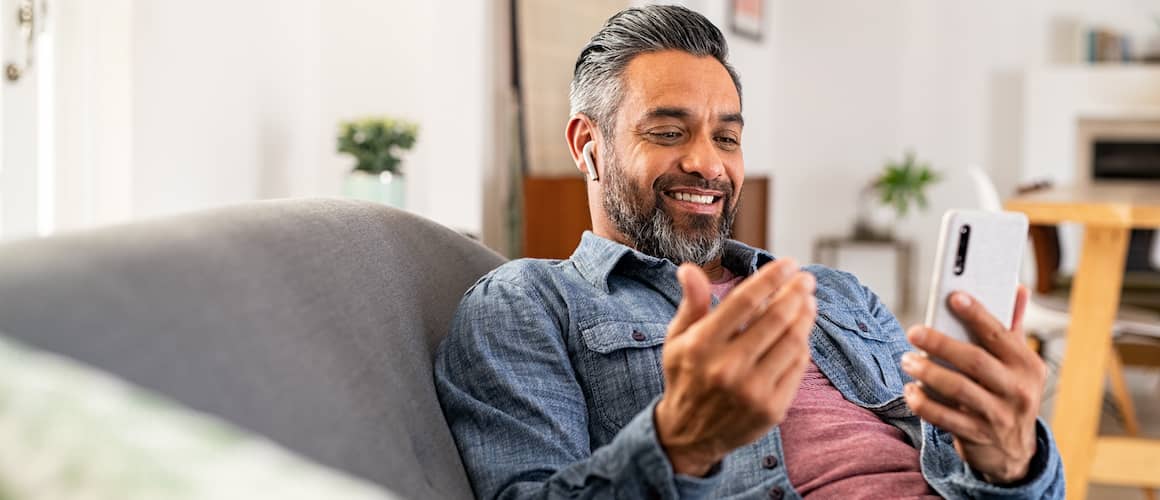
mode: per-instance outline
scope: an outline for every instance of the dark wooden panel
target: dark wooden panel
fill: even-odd
[[[523,255],[527,257],[564,259],[570,256],[578,244],[583,231],[591,229],[591,221],[588,209],[585,179],[578,177],[543,177],[525,176],[523,182]],[[759,248],[768,248],[767,221],[771,181],[768,177],[757,176],[746,179],[733,229],[733,238]]]
[[[770,187],[771,182],[768,177],[760,176],[754,176],[745,178],[737,216],[734,221],[732,238],[757,248],[768,249],[767,227],[767,221]]]
[[[585,179],[578,177],[539,177],[525,176],[523,183],[523,255],[527,257],[565,259],[569,257],[577,246],[583,231],[591,229],[591,220],[588,209]]]

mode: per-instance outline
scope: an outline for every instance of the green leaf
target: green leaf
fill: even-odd
[[[904,153],[902,161],[896,162],[888,159],[883,170],[878,178],[872,185],[878,190],[879,198],[882,204],[891,206],[899,215],[900,219],[909,213],[912,206],[916,204],[919,209],[925,209],[927,205],[927,199],[924,192],[927,187],[940,179],[939,174],[931,169],[929,163],[919,163],[916,155],[912,150],[908,150]]]
[[[340,123],[336,144],[336,151],[353,156],[356,161],[354,170],[375,174],[386,172],[400,175],[401,153],[411,149],[416,143],[419,129],[417,124],[389,117],[368,117]]]

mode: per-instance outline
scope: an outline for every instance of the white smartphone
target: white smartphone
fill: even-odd
[[[1014,212],[1002,212],[951,210],[943,216],[925,319],[925,325],[960,341],[978,343],[948,307],[948,296],[955,291],[966,291],[1009,329],[1012,325],[1019,271],[1028,234],[1028,222],[1025,214]],[[951,365],[932,356],[932,360],[954,370]]]

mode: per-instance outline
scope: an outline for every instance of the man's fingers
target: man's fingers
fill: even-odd
[[[988,439],[984,424],[974,417],[956,409],[951,408],[933,399],[920,388],[917,383],[907,383],[904,389],[904,396],[908,405],[914,413],[924,420],[962,439],[975,443],[983,443]]]
[[[668,338],[674,338],[681,335],[688,327],[708,314],[710,309],[711,301],[710,284],[708,278],[700,267],[693,264],[685,263],[678,268],[677,277],[683,292],[683,296],[676,313],[669,325]]]
[[[777,392],[783,388],[775,383],[800,368],[809,358],[808,335],[814,323],[816,301],[813,296],[813,277],[805,273],[800,273],[779,291],[766,309],[737,336],[721,345],[715,371],[710,377],[737,384],[737,396],[755,407],[781,411],[788,406],[788,401],[778,405]],[[784,417],[784,413],[768,413],[764,418],[777,423]],[[796,390],[797,380],[793,384]]]
[[[786,325],[785,329],[767,348],[760,352],[739,352],[738,354],[746,359],[750,360],[754,377],[766,384],[773,380],[780,379],[783,373],[790,368],[803,357],[808,359],[809,353],[808,334],[813,325],[813,316],[803,312],[798,317],[792,324]],[[754,334],[773,333],[753,331]]]
[[[1028,350],[1024,342],[1008,334],[1007,327],[987,311],[984,306],[968,294],[964,292],[953,292],[948,298],[950,308],[977,340],[983,348],[992,353],[1001,360],[1009,362],[1024,359],[1020,350]]]
[[[1022,284],[1019,284],[1017,290],[1015,302],[1015,306],[1012,321],[1012,330],[1016,332],[1023,332],[1023,320],[1026,307],[1029,299],[1030,293],[1027,287]]]
[[[944,400],[964,407],[971,412],[981,415],[992,421],[994,411],[1002,406],[1002,401],[982,387],[962,374],[946,368],[915,352],[909,352],[902,357],[902,369],[927,388],[941,395]]]
[[[707,330],[714,332],[723,341],[728,340],[745,325],[751,323],[765,308],[775,293],[801,271],[797,262],[789,258],[785,258],[766,265],[735,287],[708,318]]]
[[[813,325],[817,307],[813,293],[814,279],[807,273],[800,273],[778,293],[768,307],[733,340],[729,349],[749,364],[755,363],[786,336],[797,332],[803,343],[808,337],[808,332]]]
[[[1018,382],[1007,375],[1011,373],[995,356],[976,345],[959,341],[935,330],[922,326],[916,326],[907,331],[907,337],[911,344],[932,356],[946,361],[991,392],[1001,396],[1009,396],[1015,393]]]

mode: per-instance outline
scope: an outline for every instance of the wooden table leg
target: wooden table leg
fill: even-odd
[[[1118,410],[1122,418],[1124,430],[1127,436],[1140,437],[1140,426],[1130,391],[1127,385],[1123,370],[1123,364],[1117,350],[1113,345],[1108,358],[1108,381]],[[1141,491],[1145,500],[1157,500],[1154,491],[1151,487],[1143,487]]]
[[[1064,465],[1068,499],[1085,499],[1105,387],[1105,372],[1111,347],[1111,333],[1118,307],[1125,263],[1128,233],[1128,228],[1097,227],[1087,226],[1084,231],[1082,253],[1072,288],[1069,308],[1071,320],[1067,333],[1067,344],[1060,371],[1056,405],[1053,416],[1052,428]]]

